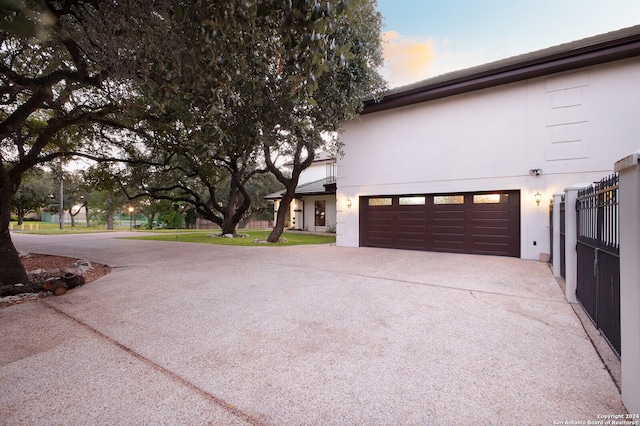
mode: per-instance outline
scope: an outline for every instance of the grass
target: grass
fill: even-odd
[[[329,235],[306,234],[297,232],[284,232],[281,237],[281,241],[277,243],[269,244],[254,242],[254,240],[266,240],[271,230],[238,230],[239,234],[244,234],[249,235],[245,238],[228,238],[210,237],[209,234],[215,234],[216,230],[200,230],[196,231],[184,230],[179,232],[166,230],[158,235],[149,236],[129,237],[127,239],[162,241],[171,241],[213,244],[223,245],[244,246],[285,246],[335,243],[335,235]]]
[[[84,224],[78,225],[72,227],[68,224],[64,224],[64,228],[61,230],[58,223],[52,223],[33,221],[25,221],[20,227],[15,220],[10,223],[13,232],[16,232],[28,234],[51,235],[74,234],[104,232],[114,232],[106,229],[106,225],[93,227],[88,227]],[[114,231],[129,230],[128,224],[125,228],[125,226],[115,227]]]
[[[285,246],[335,243],[335,235],[327,235],[309,234],[293,231],[289,232],[285,231],[280,238],[285,240],[274,244],[254,243],[253,240],[266,240],[270,232],[270,229],[250,229],[238,230],[238,234],[247,234],[247,238],[218,238],[208,236],[219,231],[215,230],[161,229],[159,230],[138,230],[142,232],[152,232],[156,235],[146,236],[127,237],[127,239],[201,243],[240,246]],[[83,224],[72,227],[66,223],[61,231],[58,223],[30,222],[24,222],[24,230],[13,221],[13,232],[29,234],[50,235],[58,235],[122,231],[129,231],[129,226],[116,226],[114,231],[107,230],[106,226],[96,227],[87,227]]]

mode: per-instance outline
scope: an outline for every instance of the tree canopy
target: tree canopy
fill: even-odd
[[[168,178],[174,187],[169,189],[194,205],[201,214],[221,215],[233,227],[251,205],[251,196],[245,187],[255,174],[268,169],[287,189],[283,202],[292,198],[300,172],[312,162],[315,149],[325,143],[326,136],[340,131],[340,122],[357,114],[364,98],[381,92],[385,85],[376,70],[381,63],[380,20],[374,2],[365,0],[286,0],[201,2],[196,0],[0,0],[0,42],[0,258],[7,260],[0,274],[0,282],[11,283],[26,279],[9,235],[10,202],[19,187],[25,171],[61,156],[78,155],[104,162],[117,161],[157,172],[146,177],[139,168],[125,171],[149,189],[165,191]],[[284,176],[277,168],[276,156],[292,157],[294,166],[292,176]]]

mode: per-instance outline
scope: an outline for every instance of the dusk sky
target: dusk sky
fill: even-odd
[[[640,24],[640,0],[421,0],[378,0],[378,9],[384,17],[383,34],[385,54],[385,66],[381,72],[391,87],[401,86],[448,72],[490,62],[560,44]]]

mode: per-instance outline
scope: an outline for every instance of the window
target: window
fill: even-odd
[[[474,204],[489,204],[508,203],[508,194],[482,194],[480,195],[474,195],[473,200]]]
[[[326,224],[326,201],[324,200],[318,200],[320,201],[315,201],[315,226],[325,226]]]
[[[413,196],[411,197],[400,197],[399,200],[399,204],[402,205],[424,205],[425,203],[425,197],[423,196]]]
[[[368,201],[368,205],[371,206],[391,206],[392,204],[392,198],[370,198]]]
[[[438,205],[459,204],[464,204],[464,195],[445,195],[443,196],[434,196],[434,204]]]

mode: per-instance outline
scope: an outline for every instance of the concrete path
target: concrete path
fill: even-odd
[[[546,264],[507,258],[328,246],[270,247],[240,247],[120,240],[109,234],[42,236],[13,234],[19,250],[86,258],[115,267],[109,276],[60,296],[0,309],[0,424],[154,424],[374,425],[497,424],[550,425],[573,421],[600,420],[599,416],[625,413],[620,395],[573,310],[567,303]]]

